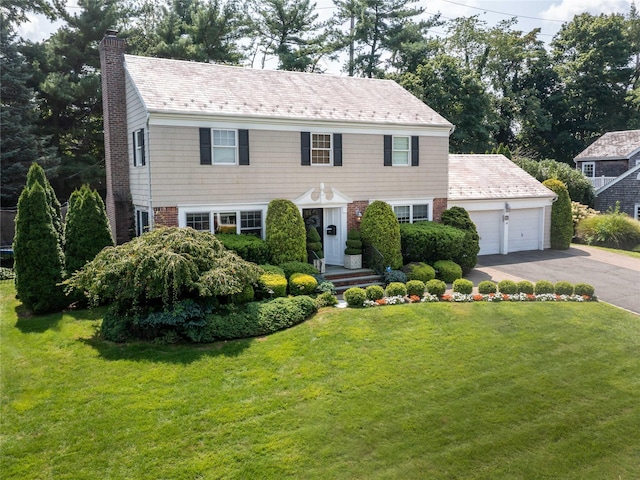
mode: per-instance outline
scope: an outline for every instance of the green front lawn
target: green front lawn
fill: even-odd
[[[93,339],[101,310],[21,319],[11,283],[0,283],[2,406],[1,479],[280,479],[284,478],[487,479],[639,479],[640,475],[640,317],[602,303],[521,303],[415,304],[366,309],[326,309],[308,322],[265,338],[202,346],[116,345]]]

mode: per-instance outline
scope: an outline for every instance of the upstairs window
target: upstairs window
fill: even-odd
[[[235,165],[237,162],[237,151],[236,130],[213,130],[213,163],[218,164]]]
[[[586,177],[591,178],[595,177],[595,163],[593,162],[586,162],[582,163],[582,172]]]
[[[146,166],[145,149],[145,133],[143,128],[133,132],[133,161],[134,167],[142,166]]]
[[[331,134],[312,134],[311,163],[313,165],[331,165]]]
[[[410,137],[406,136],[393,136],[393,142],[392,165],[395,166],[409,166],[410,150]]]

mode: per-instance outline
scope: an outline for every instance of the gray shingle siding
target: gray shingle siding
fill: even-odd
[[[620,201],[620,210],[633,218],[634,214],[634,208],[636,203],[640,203],[640,181],[638,178],[639,173],[635,172],[605,190],[598,195],[595,202],[595,208],[602,212],[606,212],[609,208],[613,209],[616,205],[616,201]]]

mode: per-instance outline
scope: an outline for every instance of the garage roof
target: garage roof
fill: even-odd
[[[506,157],[498,154],[449,154],[449,200],[470,200],[556,197],[555,193],[541,183]]]

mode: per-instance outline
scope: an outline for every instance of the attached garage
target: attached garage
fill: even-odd
[[[480,255],[505,254],[518,251],[539,250],[550,247],[550,227],[551,207],[555,197],[554,193],[502,155],[449,155],[449,193],[448,206],[459,206],[466,209],[476,225],[480,238]]]

